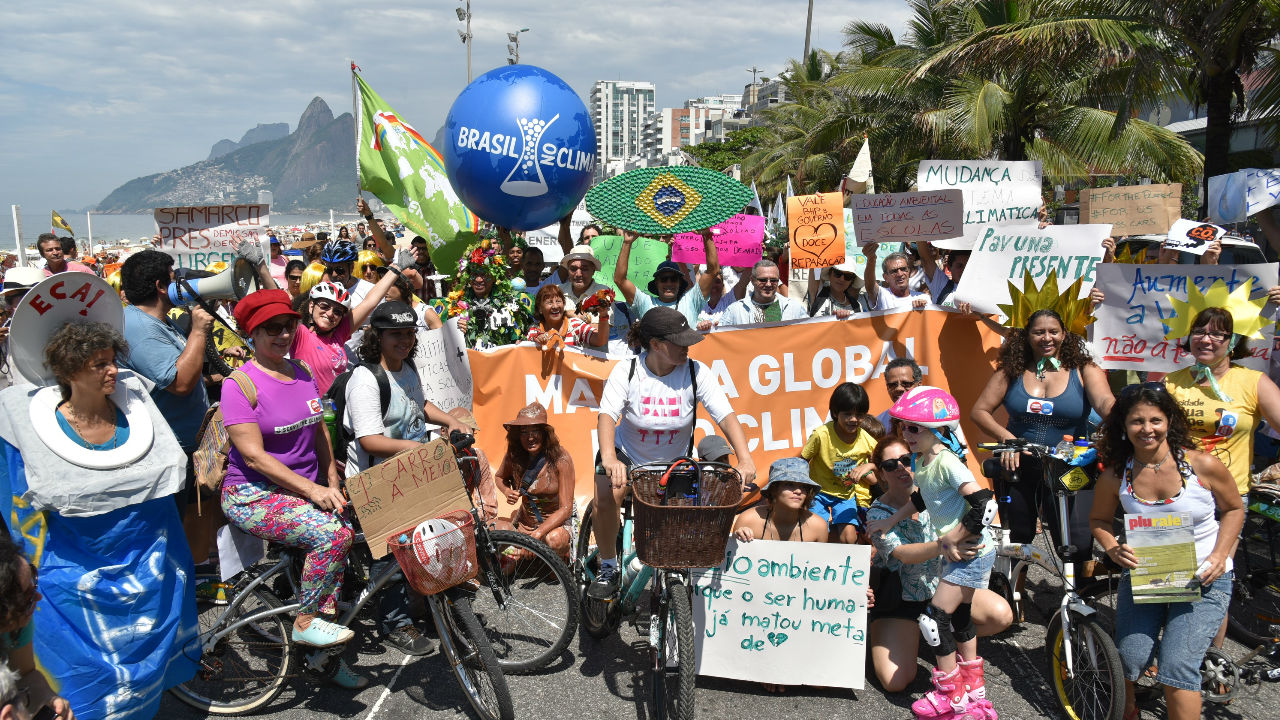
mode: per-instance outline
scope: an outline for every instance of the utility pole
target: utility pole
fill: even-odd
[[[519,50],[519,37],[521,33],[528,32],[530,28],[521,28],[515,32],[507,34],[510,43],[507,47],[509,55],[507,60],[510,65],[518,64],[520,59]]]
[[[805,36],[804,49],[802,60],[802,64],[807,63],[809,58],[810,50],[811,31],[812,25],[814,0],[808,0],[808,5]]]
[[[459,30],[457,31],[463,44],[466,46],[467,64],[467,81],[469,85],[472,79],[471,58],[472,35],[470,27],[472,14],[470,10],[470,0],[459,0],[465,4],[465,10],[463,7],[455,8],[458,20],[465,23],[465,30]]]

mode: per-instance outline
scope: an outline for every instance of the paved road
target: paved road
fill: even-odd
[[[357,623],[360,631],[344,657],[373,681],[359,694],[327,686],[306,675],[293,678],[284,693],[259,716],[271,720],[311,720],[317,713],[362,720],[468,718],[463,696],[438,655],[412,661],[396,651],[384,649],[368,640],[373,626]],[[619,635],[597,642],[583,635],[548,674],[509,678],[518,718],[599,718],[641,720],[650,719],[648,675],[641,670],[647,661],[647,644],[630,625],[624,625]],[[699,718],[813,718],[856,717],[866,719],[911,718],[910,703],[927,689],[927,668],[922,662],[915,684],[904,694],[887,695],[870,680],[865,690],[855,691],[797,687],[782,695],[767,694],[756,684],[707,678],[698,680],[697,709]],[[1056,587],[1046,576],[1031,575],[1031,603],[1026,620],[996,638],[981,640],[980,651],[988,660],[988,692],[1002,720],[1063,717],[1047,682],[1044,624],[1057,601]],[[1280,685],[1267,683],[1257,693],[1237,697],[1230,706],[1206,705],[1205,718],[1273,718],[1280,703]],[[168,697],[159,716],[179,720],[205,717]],[[1143,718],[1164,717],[1163,703],[1144,706]],[[1234,658],[1243,654],[1243,648],[1228,640],[1228,649]]]

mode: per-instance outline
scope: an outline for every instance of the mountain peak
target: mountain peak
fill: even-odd
[[[316,96],[311,101],[300,117],[297,127],[296,132],[302,134],[321,128],[333,121],[334,117],[330,108],[322,98]]]

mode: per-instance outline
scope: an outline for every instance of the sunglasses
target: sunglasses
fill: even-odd
[[[909,389],[915,385],[915,381],[896,381],[894,382],[886,382],[886,386],[891,389],[900,387],[902,388]]]
[[[327,266],[326,271],[332,276],[344,276],[348,273],[348,269],[344,266]]]
[[[1116,398],[1121,399],[1129,398],[1136,394],[1142,390],[1149,390],[1158,393],[1167,393],[1168,389],[1163,382],[1152,381],[1128,385],[1121,389]]]
[[[832,277],[838,279],[852,280],[857,276],[853,273],[850,273],[838,270],[832,270]]]
[[[895,268],[886,270],[886,274],[905,273],[909,273],[910,269],[905,266]]]
[[[302,275],[288,275],[287,280],[292,283],[300,283],[302,279]]]
[[[328,312],[339,317],[341,317],[348,312],[348,308],[340,304],[335,303],[329,300],[316,301],[315,306],[322,311]]]
[[[881,461],[877,466],[883,471],[888,472],[896,471],[900,466],[909,469],[910,464],[915,455],[910,453],[896,458],[892,458]]]
[[[780,278],[753,278],[753,282],[758,285],[777,285],[781,283]]]
[[[276,337],[286,332],[291,334],[296,331],[298,324],[296,319],[282,322],[277,321],[265,323],[258,327],[262,330],[270,337]]]

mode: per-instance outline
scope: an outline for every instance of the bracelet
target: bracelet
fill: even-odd
[[[388,264],[387,267],[389,271],[394,272],[398,276],[403,277],[403,273],[400,268],[396,267],[394,264]]]

